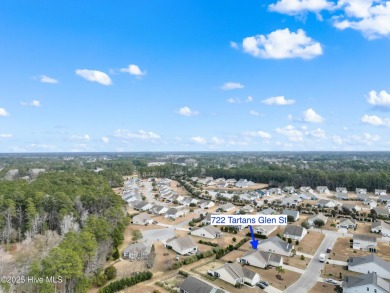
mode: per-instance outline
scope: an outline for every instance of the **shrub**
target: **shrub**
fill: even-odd
[[[296,245],[299,245],[299,241],[297,239],[295,242]]]
[[[105,269],[104,274],[106,275],[107,279],[107,280],[111,280],[115,278],[117,275],[117,270],[114,266],[110,266]]]
[[[146,272],[139,273],[132,277],[128,278],[123,278],[117,281],[115,281],[111,283],[107,286],[99,290],[99,293],[112,293],[117,292],[124,289],[128,287],[130,287],[138,283],[151,279],[153,275],[150,271],[146,271]]]
[[[311,228],[310,227],[310,224],[306,221],[305,221],[301,223],[301,226],[307,229]]]
[[[305,260],[305,259],[304,255],[301,255],[300,258],[301,260]]]

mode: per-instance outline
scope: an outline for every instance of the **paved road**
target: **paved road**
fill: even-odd
[[[302,293],[306,292],[312,288],[315,284],[317,280],[320,275],[324,265],[325,264],[318,261],[318,258],[321,253],[324,253],[329,246],[333,246],[338,236],[337,234],[327,234],[319,247],[316,252],[313,259],[310,262],[305,271],[297,282],[296,282],[291,286],[282,292],[289,293],[298,293],[296,292]]]

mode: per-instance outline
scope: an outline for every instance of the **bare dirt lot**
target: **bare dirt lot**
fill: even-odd
[[[330,257],[333,259],[337,260],[346,261],[348,260],[349,256],[365,256],[371,254],[370,252],[357,250],[350,248],[350,239],[352,238],[346,237],[339,237],[336,242],[334,246],[334,248]],[[390,261],[390,245],[387,243],[383,242],[379,242],[377,247],[378,251],[376,254],[380,257],[387,261]]]
[[[321,277],[326,278],[330,278],[338,280],[342,280],[343,277],[346,276],[356,276],[361,274],[354,272],[352,272],[347,270],[342,266],[335,265],[331,264],[325,264],[324,268],[322,272]],[[341,274],[341,279],[340,277],[340,272]]]
[[[293,257],[283,257],[283,263],[287,264],[287,265],[301,269],[306,269],[306,268],[310,261],[310,258],[306,258],[306,256],[304,260],[301,260],[300,256],[297,255]]]
[[[311,255],[314,255],[318,247],[319,247],[323,240],[325,236],[324,234],[313,231],[308,231],[307,235],[303,238],[301,242],[295,247],[296,251],[304,253]]]
[[[234,250],[225,255],[222,259],[227,262],[230,261],[235,262],[237,258],[241,257],[245,252],[237,250]]]
[[[335,285],[319,282],[318,282],[307,292],[310,293],[329,293],[334,292],[334,291],[336,287]]]

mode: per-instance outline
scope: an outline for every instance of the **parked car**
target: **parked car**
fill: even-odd
[[[269,287],[269,283],[265,281],[261,281],[257,283],[260,283],[267,287],[268,285]]]
[[[257,286],[262,289],[265,289],[267,287],[265,285],[260,282],[258,282],[257,284],[256,282],[256,286]]]
[[[328,247],[326,251],[328,253],[330,253],[332,249],[332,247]]]
[[[325,282],[336,285],[338,285],[338,284],[335,280],[331,279],[325,279]]]

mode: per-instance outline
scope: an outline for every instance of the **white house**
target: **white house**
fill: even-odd
[[[343,292],[346,293],[361,293],[365,292],[380,293],[390,293],[390,283],[380,277],[374,272],[372,273],[356,276],[348,276],[344,277],[344,280],[342,284]]]
[[[173,208],[169,208],[165,214],[165,218],[175,219],[182,216],[186,215],[188,212],[188,210],[182,209]]]
[[[174,237],[172,238],[167,240],[165,246],[169,248],[169,247],[176,252],[181,255],[189,254],[193,254],[197,252],[198,250],[197,246],[190,236],[186,236],[184,237]]]
[[[338,205],[337,202],[330,200],[328,200],[322,199],[318,201],[317,206],[329,208],[333,208]]]
[[[376,272],[379,277],[387,279],[390,279],[390,263],[377,256],[376,254],[372,254],[367,256],[357,257],[349,257],[348,264],[347,266],[349,271],[357,272],[360,273],[365,274],[369,273]]]
[[[250,249],[242,256],[238,259],[239,262],[248,265],[261,268],[265,268],[269,266],[275,266],[273,267],[281,266],[283,263],[283,257],[269,252],[260,251],[252,249]]]
[[[365,251],[376,252],[377,244],[377,239],[374,237],[366,235],[360,234],[353,234],[353,249],[363,250]]]
[[[365,195],[366,193],[367,195],[367,189],[363,188],[356,188],[356,194],[360,195],[359,194]]]
[[[344,187],[336,187],[336,193],[345,193],[346,194],[347,193],[347,189]]]
[[[372,222],[371,227],[371,232],[378,233],[382,234],[381,235],[386,237],[390,237],[390,224],[387,223],[381,220],[382,221],[378,221]]]
[[[150,211],[154,214],[156,214],[160,215],[164,214],[168,211],[168,207],[160,205],[154,205],[151,209]]]
[[[349,211],[353,211],[354,208],[357,211],[361,211],[362,209],[361,207],[355,204],[349,204],[346,203],[342,204],[342,209],[344,209]]]
[[[243,267],[237,263],[225,263],[222,267],[218,268],[213,271],[214,275],[220,279],[233,285],[246,283],[253,286],[260,281],[260,275],[254,272]]]
[[[123,258],[127,258],[131,260],[143,260],[147,258],[150,252],[150,247],[148,247],[143,243],[133,243],[135,244],[131,244],[126,247],[123,252]]]
[[[368,205],[370,209],[376,208],[378,204],[377,203],[377,202],[373,200],[371,200],[363,202],[364,205]]]
[[[213,201],[209,200],[203,200],[199,202],[198,205],[201,208],[207,209],[212,207],[216,204]]]
[[[389,216],[389,209],[387,208],[380,207],[376,207],[372,210],[374,210],[378,216],[382,216],[387,217]]]
[[[233,210],[236,207],[231,203],[226,203],[226,204],[219,206],[219,210],[226,212]]]
[[[204,280],[201,280],[195,277],[190,275],[183,282],[180,286],[179,291],[180,289],[179,293],[200,293],[198,292],[205,293],[229,293],[225,291]]]
[[[268,236],[277,229],[278,226],[274,225],[260,225],[258,226],[253,226],[253,229],[255,233],[263,235]]]
[[[268,215],[274,215],[278,214],[276,210],[275,212],[275,210],[271,208],[266,208],[268,209],[265,209],[259,212],[259,214]]]
[[[304,193],[313,193],[313,189],[310,187],[305,186],[301,186],[300,189],[301,192]]]
[[[280,238],[276,236],[263,240],[259,243],[258,249],[261,251],[270,252],[285,256],[290,256],[291,254],[291,250],[293,249],[294,245],[288,243]]]
[[[212,239],[217,238],[221,238],[222,236],[222,232],[218,229],[211,225],[207,225],[209,226],[198,227],[200,228],[195,228],[191,231],[191,235],[203,237]]]
[[[304,227],[300,226],[292,225],[287,225],[286,224],[285,229],[283,236],[288,239],[289,238],[293,239],[291,240],[296,240],[301,241],[307,233],[307,231]]]
[[[316,191],[319,193],[329,194],[330,192],[327,186],[317,186]]]
[[[375,189],[374,194],[377,196],[382,195],[386,195],[387,193],[387,191],[382,189]]]
[[[153,220],[147,213],[142,213],[133,217],[133,224],[138,225],[147,225],[152,224]]]
[[[342,218],[344,219],[340,219],[339,224],[336,226],[339,228],[343,228],[348,229],[355,228],[357,225],[357,223],[355,219],[354,219]]]

